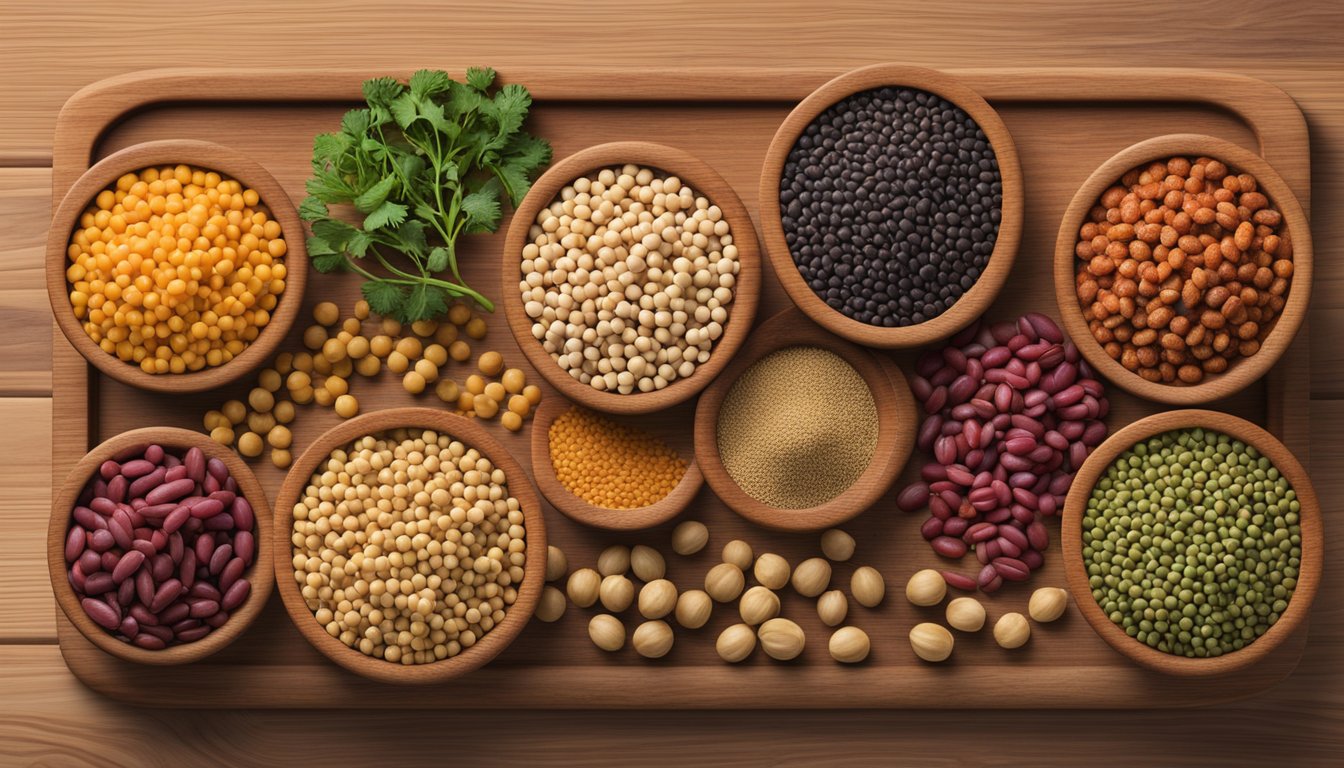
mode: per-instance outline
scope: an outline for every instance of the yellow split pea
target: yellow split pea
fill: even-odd
[[[121,176],[112,187],[102,190],[82,216],[68,243],[66,276],[72,308],[88,336],[107,352],[152,374],[179,373],[223,365],[242,352],[269,322],[285,286],[287,246],[279,223],[271,218],[256,191],[212,171],[179,165],[148,168]]]
[[[656,437],[617,423],[577,406],[557,417],[548,431],[549,450],[556,477],[567,490],[595,506],[610,509],[635,509],[653,504],[671,493],[685,475],[687,464],[674,450]]]

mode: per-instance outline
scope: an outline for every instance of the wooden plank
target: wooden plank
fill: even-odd
[[[963,639],[956,663],[939,668],[921,664],[907,651],[905,632],[920,613],[895,600],[854,618],[873,638],[874,656],[859,674],[830,662],[810,603],[786,594],[784,613],[802,624],[812,639],[800,662],[784,667],[759,657],[730,670],[716,658],[709,637],[730,622],[725,609],[697,636],[683,632],[673,653],[659,664],[645,664],[631,654],[604,657],[585,638],[586,612],[575,609],[556,625],[533,624],[496,662],[459,683],[459,691],[494,691],[494,706],[744,707],[855,706],[1014,706],[1013,698],[983,694],[1010,689],[1048,707],[1190,705],[1244,696],[1272,685],[1292,670],[1306,638],[1300,635],[1246,675],[1178,684],[1122,664],[1078,619],[1044,629],[1015,661],[1030,674],[1021,685],[987,635]],[[1115,150],[1154,133],[1203,130],[1264,151],[1307,205],[1310,169],[1305,126],[1295,105],[1273,86],[1233,75],[1134,69],[1115,70],[957,70],[1000,111],[1017,143],[1031,200],[1013,283],[994,306],[994,316],[1015,316],[1029,309],[1055,312],[1049,267],[1060,214],[1082,179]],[[90,160],[127,145],[167,135],[232,143],[266,166],[293,197],[302,193],[312,135],[336,123],[366,72],[258,74],[254,71],[174,71],[121,78],[88,88],[65,108],[58,130],[53,184],[62,191]],[[535,93],[534,130],[552,139],[558,157],[603,140],[651,139],[692,149],[730,182],[750,209],[756,201],[761,155],[786,111],[831,72],[736,70],[730,79],[696,70],[672,74],[640,69],[610,82],[599,99],[576,102],[590,77],[572,68],[506,69],[504,76],[528,83]],[[192,671],[193,695],[180,697],[180,670],[131,667],[113,663],[60,623],[67,662],[91,687],[138,702],[207,707],[255,706],[254,686],[283,676],[285,696],[269,704],[320,708],[356,691],[383,692],[323,661],[278,611],[270,611],[236,644]],[[203,411],[234,390],[170,401],[97,378],[87,436],[77,418],[57,425],[57,473],[85,451],[87,443],[150,421],[195,428]],[[1297,344],[1270,379],[1218,404],[1219,408],[1271,425],[1301,457],[1308,452],[1307,389],[1306,344]],[[892,508],[891,495],[847,527],[865,542],[885,542],[861,554],[897,584],[917,568],[941,565],[915,533],[918,519],[883,512]],[[706,491],[694,506],[719,543],[738,536],[797,561],[816,553],[815,537],[771,535],[750,527]],[[578,564],[592,562],[599,548],[616,541],[666,546],[667,525],[633,537],[598,535],[567,520],[550,518],[547,534]],[[473,285],[498,286],[502,234],[468,243],[465,276]],[[416,402],[388,376],[357,391],[365,411]],[[1156,410],[1154,405],[1112,389],[1112,424],[1122,424]],[[306,411],[294,425],[295,445],[305,445],[337,419],[332,413]],[[56,411],[76,413],[85,401],[77,374],[58,376]],[[700,581],[714,557],[710,552],[670,565],[670,577],[679,585]],[[353,304],[357,281],[324,275],[321,298]],[[487,345],[522,363],[517,345],[496,317]],[[989,600],[991,615],[1022,608],[1023,592],[1008,591]],[[399,691],[404,702],[429,707],[449,704],[434,690]],[[768,317],[788,304],[771,276],[759,317]],[[1037,583],[1063,583],[1059,557],[1049,557]],[[272,493],[283,474],[262,462],[255,465],[259,477]],[[503,440],[526,466],[526,431]],[[645,93],[649,83],[668,83],[655,99],[626,100]],[[1137,106],[1138,100],[1169,102],[1159,111]],[[1069,684],[1081,674],[1093,680],[1088,690]],[[212,102],[198,101],[206,77]],[[651,701],[644,692],[651,686],[663,694]],[[1060,133],[1080,139],[1060,146]],[[702,103],[704,92],[722,103]],[[1193,88],[1205,101],[1188,100]]]
[[[1195,761],[1209,765],[1337,766],[1342,688],[1337,673],[1319,681],[1320,697],[1276,706],[1261,698],[1172,717],[1162,712],[966,712],[952,719],[940,712],[738,712],[727,718],[717,712],[511,712],[507,720],[513,737],[474,741],[471,760],[480,765],[584,766],[607,767],[708,764],[740,768],[774,766],[1004,766],[1028,764],[1045,768],[1073,768],[1085,753],[1088,766],[1163,765]],[[394,755],[412,765],[443,747],[443,729],[408,726],[407,713],[365,701],[349,700],[355,711],[325,716],[302,711],[196,711],[139,709],[97,696],[69,676],[55,646],[0,646],[0,686],[26,695],[0,697],[0,762],[16,765],[309,765],[337,753],[346,764],[382,764]],[[397,732],[397,746],[369,734]],[[972,727],[974,738],[961,737]]]
[[[22,452],[13,454],[9,460],[0,463],[0,564],[0,593],[5,595],[6,611],[4,620],[0,622],[0,643],[27,642],[53,642],[55,635],[54,600],[47,574],[45,558],[45,539],[50,507],[51,487],[48,473],[41,470],[51,462],[52,402],[50,398],[0,397],[0,424],[14,445],[23,445]]]
[[[1253,56],[1211,60],[1206,49],[1190,44],[1189,10],[1177,4],[1161,4],[1143,11],[1142,34],[1123,34],[1133,26],[1133,9],[1118,3],[1064,13],[1056,1],[939,3],[852,0],[818,15],[814,3],[798,0],[723,3],[693,0],[669,16],[659,5],[597,0],[581,14],[556,13],[553,4],[538,0],[510,3],[506,20],[497,1],[473,0],[455,3],[450,14],[432,0],[401,0],[393,12],[372,12],[357,4],[341,4],[316,14],[304,6],[245,0],[188,20],[171,0],[149,0],[137,6],[139,18],[152,22],[127,26],[115,6],[93,0],[7,10],[0,38],[0,111],[8,123],[0,138],[0,157],[9,165],[50,161],[51,135],[60,104],[86,83],[145,67],[143,57],[85,55],[84,42],[116,27],[121,51],[153,50],[157,61],[208,62],[202,51],[238,51],[240,39],[265,56],[236,58],[279,68],[303,65],[322,68],[347,66],[356,40],[361,64],[373,70],[415,67],[441,61],[447,50],[454,59],[492,64],[552,66],[560,59],[578,58],[595,73],[617,70],[662,56],[649,48],[649,40],[683,39],[694,28],[694,55],[678,53],[666,63],[709,67],[787,64],[803,56],[813,65],[845,66],[896,59],[932,66],[996,65],[1008,60],[1023,65],[1125,66],[1159,52],[1162,63],[1173,66],[1226,66],[1253,74],[1314,58],[1335,63],[1341,38],[1337,4],[1330,0],[1311,0],[1285,5],[1245,2],[1219,4],[1217,12],[1217,46],[1224,51],[1254,51]],[[592,19],[620,18],[623,27],[641,33],[614,36],[595,47],[576,43],[590,38]],[[800,46],[795,35],[806,29],[806,44]]]
[[[51,391],[51,365],[50,356],[52,327],[42,268],[48,226],[51,215],[51,171],[46,168],[0,168],[0,216],[4,221],[5,238],[0,239],[0,328],[8,329],[0,338],[0,396],[48,396]]]

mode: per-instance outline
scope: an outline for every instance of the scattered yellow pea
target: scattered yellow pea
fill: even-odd
[[[266,413],[270,411],[273,407],[275,402],[274,396],[271,391],[261,387],[258,387],[251,390],[248,397],[248,402],[252,409],[259,412]]]
[[[466,324],[471,318],[471,312],[469,307],[462,303],[456,303],[449,309],[448,316],[449,321],[456,326],[461,326]]]
[[[494,401],[498,404],[503,403],[507,396],[507,392],[502,384],[498,382],[489,382],[484,389],[484,394]]]
[[[327,378],[323,384],[324,388],[334,396],[338,397],[348,393],[348,382],[342,377],[333,375]]]
[[[329,407],[334,404],[335,396],[324,386],[314,388],[312,396],[314,402],[323,407]]]
[[[232,445],[235,438],[234,430],[230,427],[221,425],[216,427],[211,430],[210,435],[211,439],[220,444],[226,446]]]
[[[510,368],[504,372],[501,381],[507,391],[511,394],[518,394],[522,392],[526,381],[524,372],[520,369],[514,368]]]
[[[407,336],[399,339],[396,344],[395,349],[409,359],[419,358],[423,350],[423,344],[419,339],[413,336]]]
[[[370,352],[380,358],[385,358],[393,351],[394,347],[393,340],[388,335],[378,335],[370,338]]]
[[[406,372],[410,366],[410,362],[407,356],[399,351],[393,351],[387,357],[386,364],[388,369],[395,374],[401,374]]]
[[[307,352],[299,352],[294,355],[293,360],[293,370],[310,374],[313,370],[313,365],[314,361],[312,355]]]
[[[311,385],[311,376],[306,372],[299,370],[295,370],[288,375],[286,382],[286,387],[291,391],[302,389]]]
[[[290,396],[294,403],[299,404],[307,404],[314,401],[316,390],[311,386],[306,386],[290,390]]]
[[[276,424],[275,418],[268,412],[266,413],[253,413],[249,415],[246,421],[249,430],[258,434],[265,434],[271,430]]]
[[[402,333],[402,324],[398,321],[389,317],[384,317],[381,322],[381,328],[384,334],[395,337]]]
[[[271,451],[271,459],[274,466],[283,469],[288,468],[292,462],[292,455],[290,450],[276,448]]]
[[[346,358],[348,353],[345,345],[337,338],[331,338],[326,340],[322,347],[322,356],[333,363]]]
[[[422,358],[415,363],[414,367],[414,371],[418,373],[428,382],[437,380],[439,373],[437,365],[430,360]]]
[[[441,367],[447,363],[448,359],[448,353],[446,347],[436,343],[425,346],[422,354],[424,359],[430,361],[435,365]]]
[[[350,317],[352,318],[346,318],[342,323],[342,331],[352,336],[357,335],[362,331],[362,324],[358,318]]]
[[[302,337],[304,346],[310,350],[315,351],[321,350],[328,339],[328,335],[326,329],[319,325],[313,325],[305,329]]]
[[[320,302],[313,308],[313,316],[315,321],[321,325],[326,326],[334,326],[339,320],[340,312],[336,304],[332,302]]]
[[[455,362],[464,362],[470,358],[471,354],[471,349],[469,344],[462,340],[458,340],[451,343],[448,349],[449,355]]]
[[[465,387],[466,391],[473,395],[478,395],[483,394],[485,390],[486,381],[481,375],[473,374],[468,376],[465,382]]]
[[[375,376],[381,371],[382,363],[377,357],[370,355],[358,360],[354,367],[356,372],[365,377],[371,377]]]
[[[435,341],[446,348],[458,339],[458,327],[450,323],[441,323],[435,333],[434,336]]]
[[[235,425],[242,423],[246,417],[247,413],[247,408],[245,404],[238,400],[229,400],[221,406],[222,415],[228,420],[230,424]]]
[[[220,410],[208,410],[203,419],[203,426],[209,431],[221,426],[231,426],[228,420]]]
[[[274,369],[269,368],[261,371],[258,377],[258,383],[261,388],[273,393],[280,389],[282,385],[282,378],[280,372]]]
[[[499,403],[486,395],[476,395],[473,399],[473,409],[478,416],[485,419],[493,418],[498,412],[499,408]]]
[[[507,411],[500,417],[500,421],[503,426],[510,431],[515,432],[519,431],[523,424],[523,418],[518,413],[511,411]]]
[[[280,425],[276,425],[267,433],[266,440],[269,445],[274,448],[283,449],[289,448],[292,444],[292,433],[287,427]]]
[[[519,394],[509,396],[508,403],[508,410],[513,413],[517,414],[520,418],[528,416],[531,410],[532,405],[525,396]]]
[[[487,331],[487,327],[483,318],[475,315],[466,325],[464,329],[466,333],[470,338],[478,340],[483,339],[486,335]]]
[[[263,442],[261,436],[253,432],[245,432],[237,438],[237,444],[238,450],[242,455],[250,458],[254,458],[260,455],[263,449]]]
[[[488,351],[481,355],[478,361],[479,371],[487,376],[496,376],[503,370],[503,359],[501,354],[496,351]]]
[[[407,371],[403,378],[403,386],[408,393],[415,394],[420,394],[426,388],[426,380],[421,374],[415,371]]]
[[[370,315],[371,311],[368,303],[366,300],[360,299],[354,306],[354,315],[357,319],[362,320],[367,319]]]
[[[354,396],[347,394],[337,398],[335,405],[336,413],[343,418],[350,418],[358,414],[359,410],[358,402]]]
[[[412,323],[412,332],[421,337],[432,337],[437,330],[438,322],[431,320],[419,320]]]
[[[294,419],[296,414],[295,411],[294,403],[289,401],[279,401],[272,410],[272,414],[279,424],[290,424]]]
[[[542,398],[542,393],[540,388],[535,385],[528,385],[523,389],[522,394],[534,407],[539,404]]]
[[[456,381],[451,379],[440,379],[437,384],[435,392],[439,399],[446,403],[451,403],[456,402],[460,394],[460,390]]]
[[[346,344],[346,350],[348,357],[358,361],[369,355],[370,351],[370,341],[365,337],[356,335]]]

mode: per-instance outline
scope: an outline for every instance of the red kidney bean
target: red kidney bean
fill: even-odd
[[[77,563],[85,574],[91,573],[101,569],[101,556],[92,550],[86,549],[79,557]]]
[[[953,517],[943,523],[942,534],[955,537],[962,537],[969,526],[969,522],[966,519],[958,517]]]
[[[105,496],[96,496],[88,505],[90,509],[98,515],[105,518],[110,517],[116,510],[118,503]]]
[[[119,613],[102,601],[86,597],[81,600],[81,605],[87,615],[100,626],[110,631],[117,630],[122,621]]]
[[[189,629],[185,629],[174,633],[177,640],[183,643],[194,642],[204,637],[211,632],[213,628],[207,625],[200,625]]]
[[[936,371],[929,379],[930,384],[934,387],[934,394],[931,394],[931,398],[935,396],[939,388],[944,388],[952,382],[958,374],[956,370],[945,366]]]
[[[129,486],[129,482],[123,475],[118,475],[108,481],[107,485],[106,498],[115,504],[123,502],[127,497],[127,491]]]
[[[69,529],[66,539],[64,551],[64,556],[67,563],[74,563],[80,556],[85,551],[87,532],[83,527],[75,526]]]
[[[1025,535],[1029,542],[1031,549],[1043,551],[1047,548],[1049,541],[1049,535],[1046,526],[1037,519],[1027,526]]]
[[[983,518],[985,522],[996,524],[1002,523],[1011,518],[1011,514],[1008,508],[1000,507],[986,514]]]
[[[152,489],[156,487],[162,483],[166,474],[167,469],[163,467],[158,467],[148,474],[140,477],[130,484],[128,492],[132,498],[142,498]]]
[[[958,559],[964,556],[969,549],[963,540],[949,536],[938,536],[932,540],[931,544],[935,552],[941,556],[953,559]]]
[[[930,516],[921,527],[921,534],[925,540],[930,541],[942,534],[944,529],[944,521],[936,517]]]
[[[940,519],[946,519],[952,517],[952,508],[939,496],[931,496],[928,503],[929,509],[932,515]]]
[[[233,530],[235,526],[234,522],[231,516],[227,514],[219,514],[204,520],[202,527],[204,530],[216,532]]]
[[[162,529],[170,534],[179,530],[190,518],[190,508],[183,506],[179,506],[164,519]]]
[[[169,578],[174,571],[175,564],[167,553],[161,553],[150,559],[150,571],[156,583],[160,583]]]
[[[201,535],[195,540],[194,549],[197,561],[202,564],[208,563],[214,551],[216,545],[214,535],[210,533],[206,533]]]
[[[187,592],[188,602],[192,599],[203,599],[219,601],[222,595],[221,591],[209,583],[204,581],[199,581]]]
[[[175,482],[183,479],[187,479],[187,470],[180,462],[175,464],[165,461],[166,472],[164,478],[164,482]]]
[[[1049,516],[1056,514],[1059,505],[1058,496],[1048,495],[1043,495],[1038,498],[1038,510],[1042,515]]]
[[[194,482],[199,483],[203,482],[206,472],[206,458],[203,451],[198,446],[192,446],[185,454],[183,458],[184,465],[187,469],[187,474]]]
[[[202,620],[205,624],[212,628],[217,628],[225,624],[230,616],[229,612],[223,610],[219,610]]]
[[[100,553],[110,550],[116,543],[113,534],[109,531],[105,529],[99,529],[91,532],[86,538],[87,546],[95,552]]]
[[[183,588],[181,582],[175,578],[170,578],[160,583],[149,606],[151,611],[157,613],[161,612],[173,601],[181,596]]]
[[[135,459],[122,464],[118,473],[125,477],[128,481],[132,481],[140,477],[153,472],[157,465],[145,459]]]
[[[951,464],[947,469],[948,480],[958,485],[965,486],[971,486],[974,481],[974,475],[965,468],[956,464]],[[945,500],[949,497],[944,495]]]
[[[99,475],[104,481],[109,480],[121,472],[121,466],[116,460],[106,460],[99,466]]]
[[[90,533],[107,527],[107,523],[105,518],[86,506],[78,506],[72,511],[72,516],[76,523],[88,530]]]
[[[158,613],[159,622],[167,628],[174,624],[187,618],[189,611],[189,607],[187,603],[179,600],[172,603],[166,608]]]
[[[167,646],[165,640],[155,635],[147,633],[148,628],[142,627],[142,631],[131,640],[138,647],[148,650],[161,650]]]
[[[963,373],[949,385],[947,392],[948,394],[948,402],[954,405],[966,402],[974,393],[977,387],[977,382],[968,375]]]
[[[218,588],[223,592],[227,594],[228,589],[241,577],[245,570],[246,564],[242,558],[235,556],[223,569],[219,576]]]
[[[202,599],[194,600],[188,602],[189,608],[189,616],[198,619],[202,619],[210,616],[218,612],[220,608],[219,603],[213,600]]]
[[[1007,581],[1024,581],[1029,578],[1031,570],[1023,561],[1013,557],[1001,557],[992,561],[991,565],[997,574]]]
[[[225,592],[221,601],[220,605],[223,610],[232,611],[238,607],[246,600],[250,593],[250,582],[244,578],[240,578]]]
[[[944,419],[940,416],[933,416],[925,419],[921,425],[917,438],[917,447],[922,451],[928,452],[932,450],[935,440],[940,433]]]
[[[160,529],[151,531],[148,538],[148,543],[153,551],[145,553],[148,555],[156,554],[164,549],[168,542],[169,538],[167,534]]]
[[[196,574],[198,565],[194,550],[190,549],[186,549],[178,565],[177,571],[179,580],[187,587],[191,588],[196,578]]]
[[[126,580],[121,582],[115,592],[117,602],[122,605],[128,605],[134,601],[135,595],[134,582],[130,580]]]
[[[167,547],[170,558],[176,563],[180,563],[183,557],[183,553],[186,548],[184,540],[180,533],[173,533],[168,536],[167,541]]]
[[[1041,551],[1035,550],[1029,550],[1024,552],[1021,558],[1031,571],[1037,570],[1043,565],[1044,559]]]
[[[110,573],[115,567],[120,558],[121,554],[115,548],[100,554],[98,569]]]
[[[973,591],[978,587],[975,579],[962,574],[950,571],[942,571],[941,574],[948,586],[965,591]]]
[[[115,583],[120,584],[128,579],[137,572],[146,560],[145,554],[138,550],[131,550],[122,555],[112,572],[112,578]]]
[[[225,543],[214,550],[208,562],[208,568],[210,575],[217,576],[222,570],[227,563],[233,556],[233,548],[231,544]]]
[[[1066,360],[1066,353],[1064,348],[1059,345],[1054,345],[1047,349],[1037,361],[1041,369],[1048,370],[1054,369]]]
[[[1019,557],[1023,550],[1011,541],[1001,537],[995,541],[999,544],[999,552],[1001,556],[1008,557]]]
[[[147,606],[151,603],[157,586],[150,571],[142,567],[134,576],[136,587],[136,594],[139,602]]]
[[[86,576],[82,566],[77,562],[68,570],[68,577],[72,587],[78,592],[83,594],[86,590]]]
[[[926,483],[920,482],[909,485],[899,493],[896,502],[899,509],[906,512],[916,511],[926,506],[929,498],[929,488]],[[246,531],[251,526],[238,526]]]
[[[924,407],[927,414],[934,414],[941,410],[947,402],[948,394],[947,388],[941,386],[936,388],[930,396],[924,402]]]
[[[987,522],[979,522],[969,525],[964,535],[965,540],[970,544],[977,544],[991,540],[997,535],[995,525]]]
[[[910,380],[910,386],[912,394],[921,402],[927,401],[932,393],[933,387],[924,376],[916,375]]]
[[[224,511],[225,507],[222,501],[203,497],[193,497],[197,500],[195,504],[187,503],[192,517],[204,519],[220,514]]]
[[[193,491],[196,484],[187,477],[172,481],[167,481],[147,493],[145,497],[146,501],[151,504],[159,504],[180,499]]]

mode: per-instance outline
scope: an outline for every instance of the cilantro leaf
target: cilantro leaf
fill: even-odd
[[[400,309],[398,317],[402,322],[413,322],[417,320],[432,318],[447,312],[447,304],[443,289],[438,286],[421,282],[412,287],[410,294]]]
[[[408,211],[407,207],[390,201],[386,201],[368,215],[364,221],[364,228],[368,230],[376,230],[391,225],[399,224],[403,222]]]
[[[473,67],[466,70],[466,81],[469,86],[481,92],[485,92],[493,83],[497,74],[492,68],[486,67]]]
[[[373,310],[406,321],[431,318],[445,311],[450,301],[464,297],[491,311],[491,301],[462,281],[456,257],[459,236],[498,230],[506,201],[516,206],[527,193],[537,172],[552,158],[548,143],[523,131],[533,101],[526,88],[516,84],[497,85],[495,70],[474,66],[460,82],[438,70],[419,70],[404,83],[386,76],[364,82],[365,106],[345,113],[338,131],[313,137],[312,174],[306,185],[308,195],[299,207],[301,217],[312,225],[308,253],[318,271],[353,270],[365,279],[363,290]],[[361,215],[352,222],[337,218],[332,205],[351,205]]]
[[[385,279],[367,280],[361,287],[361,292],[373,311],[381,315],[395,316],[406,300],[406,294],[402,287]]]
[[[353,199],[353,203],[356,209],[363,213],[370,213],[381,206],[387,199],[397,181],[394,176],[387,176]]]

